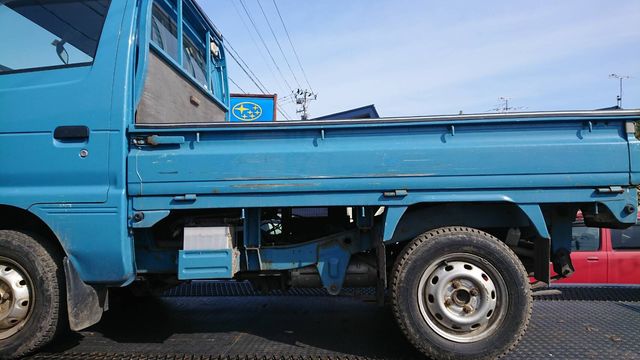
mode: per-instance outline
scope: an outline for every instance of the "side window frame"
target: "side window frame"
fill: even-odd
[[[175,21],[177,45],[177,53],[175,57],[163,49],[163,45],[158,43],[150,37],[149,45],[150,51],[154,51],[183,75],[187,79],[212,98],[219,105],[228,112],[228,96],[227,85],[224,80],[226,71],[224,50],[220,36],[210,23],[201,18],[198,7],[188,0],[152,0],[152,12],[156,6],[167,16],[170,21]],[[204,82],[189,70],[189,66],[194,66],[191,62],[191,56],[187,53],[185,37],[203,56],[203,67],[199,67],[204,73]],[[219,54],[216,61],[212,61],[211,46],[212,41],[217,46]],[[155,21],[152,13],[151,20],[152,33]],[[194,58],[193,63],[199,63]]]

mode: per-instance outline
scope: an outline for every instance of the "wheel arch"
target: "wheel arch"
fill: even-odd
[[[47,223],[35,214],[27,210],[17,207],[9,205],[4,205],[0,204],[0,229],[22,231],[38,235],[41,239],[54,245],[58,252],[58,255],[62,257],[68,255],[63,245],[58,237],[52,230]]]
[[[386,208],[383,240],[388,243],[403,242],[411,239],[431,229],[448,226],[463,226],[481,229],[500,228],[518,228],[529,231],[542,238],[549,239],[549,233],[540,206],[536,204],[521,205],[506,201],[496,201],[492,202],[457,202],[419,203],[406,207],[390,207]]]
[[[522,256],[522,260],[528,263],[527,268],[531,270],[535,278],[545,283],[549,282],[549,269],[551,237],[540,204],[519,204],[507,201],[489,201],[487,202],[457,202],[421,203],[406,207],[390,207],[386,208],[383,235],[384,242],[390,245],[398,243],[408,244],[408,240],[413,239],[422,234],[433,229],[451,226],[460,226],[478,229],[489,233],[502,241],[507,241],[511,229],[518,229],[515,235],[533,240],[533,249],[525,250],[513,248]]]
[[[98,322],[105,308],[105,301],[107,295],[106,287],[88,285],[83,282],[76,270],[76,266],[72,264],[72,259],[68,254],[60,240],[53,231],[42,219],[32,212],[17,207],[6,205],[0,205],[0,229],[19,231],[37,236],[39,240],[44,241],[55,250],[59,261],[58,265],[63,270],[66,279],[64,283],[66,299],[63,300],[67,308],[67,320],[72,330],[81,330]]]

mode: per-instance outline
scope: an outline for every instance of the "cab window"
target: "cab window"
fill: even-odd
[[[167,58],[186,75],[207,93],[223,104],[227,102],[227,96],[223,79],[224,65],[223,55],[220,40],[208,26],[197,9],[191,2],[183,0],[154,0],[152,9],[151,32],[151,41],[152,47],[159,52],[162,57]],[[180,30],[182,31],[182,41],[178,41]],[[181,6],[181,13],[177,10]]]
[[[175,60],[177,60],[177,53],[178,49],[177,38],[177,31],[175,19],[171,18],[157,3],[154,3],[152,13],[152,23],[151,40],[159,47]]]
[[[186,36],[184,36],[184,53],[183,57],[184,61],[184,66],[185,70],[201,84],[206,88],[208,88],[206,82],[205,68],[206,64],[205,63],[204,52],[202,48],[198,47]]]
[[[611,229],[611,236],[612,246],[613,250],[640,250],[640,226],[636,225],[626,229],[622,230],[616,229]]]
[[[580,223],[578,224],[574,224],[572,231],[572,235],[571,248],[572,251],[596,251],[600,249],[600,229],[592,227],[587,227]]]
[[[53,1],[21,0],[0,1],[0,33],[4,34],[2,42],[2,49],[0,53],[0,74],[39,69],[59,68],[73,66],[89,65],[93,62],[109,5],[111,0],[82,1],[78,0]]]

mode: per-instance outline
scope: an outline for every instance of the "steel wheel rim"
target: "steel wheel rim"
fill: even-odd
[[[448,340],[461,343],[468,343],[481,340],[493,334],[504,318],[508,301],[508,297],[504,280],[498,271],[485,260],[475,255],[467,253],[455,253],[440,257],[422,273],[418,288],[418,305],[423,318],[429,327],[439,335]]]
[[[8,338],[14,335],[24,327],[29,319],[32,311],[34,301],[33,284],[26,271],[16,262],[10,259],[4,257],[0,257],[0,340]]]

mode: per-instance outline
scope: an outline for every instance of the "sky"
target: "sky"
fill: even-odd
[[[317,95],[317,100],[310,103],[310,118],[374,103],[381,116],[396,116],[491,112],[501,106],[500,97],[510,98],[509,105],[521,111],[597,109],[616,105],[619,81],[608,77],[612,73],[632,76],[624,81],[623,108],[640,108],[640,0],[599,1],[584,0],[574,1],[473,1],[275,0],[282,15],[311,87]],[[238,0],[197,0],[220,31],[269,91],[284,100],[296,87],[309,88],[271,0],[242,0],[274,59],[274,64]],[[260,93],[256,87],[227,54],[228,74],[245,92]],[[291,117],[295,117],[295,104],[281,100],[282,109]],[[258,1],[262,6],[285,55],[283,56],[258,5]],[[232,92],[242,92],[237,86],[230,84]]]

